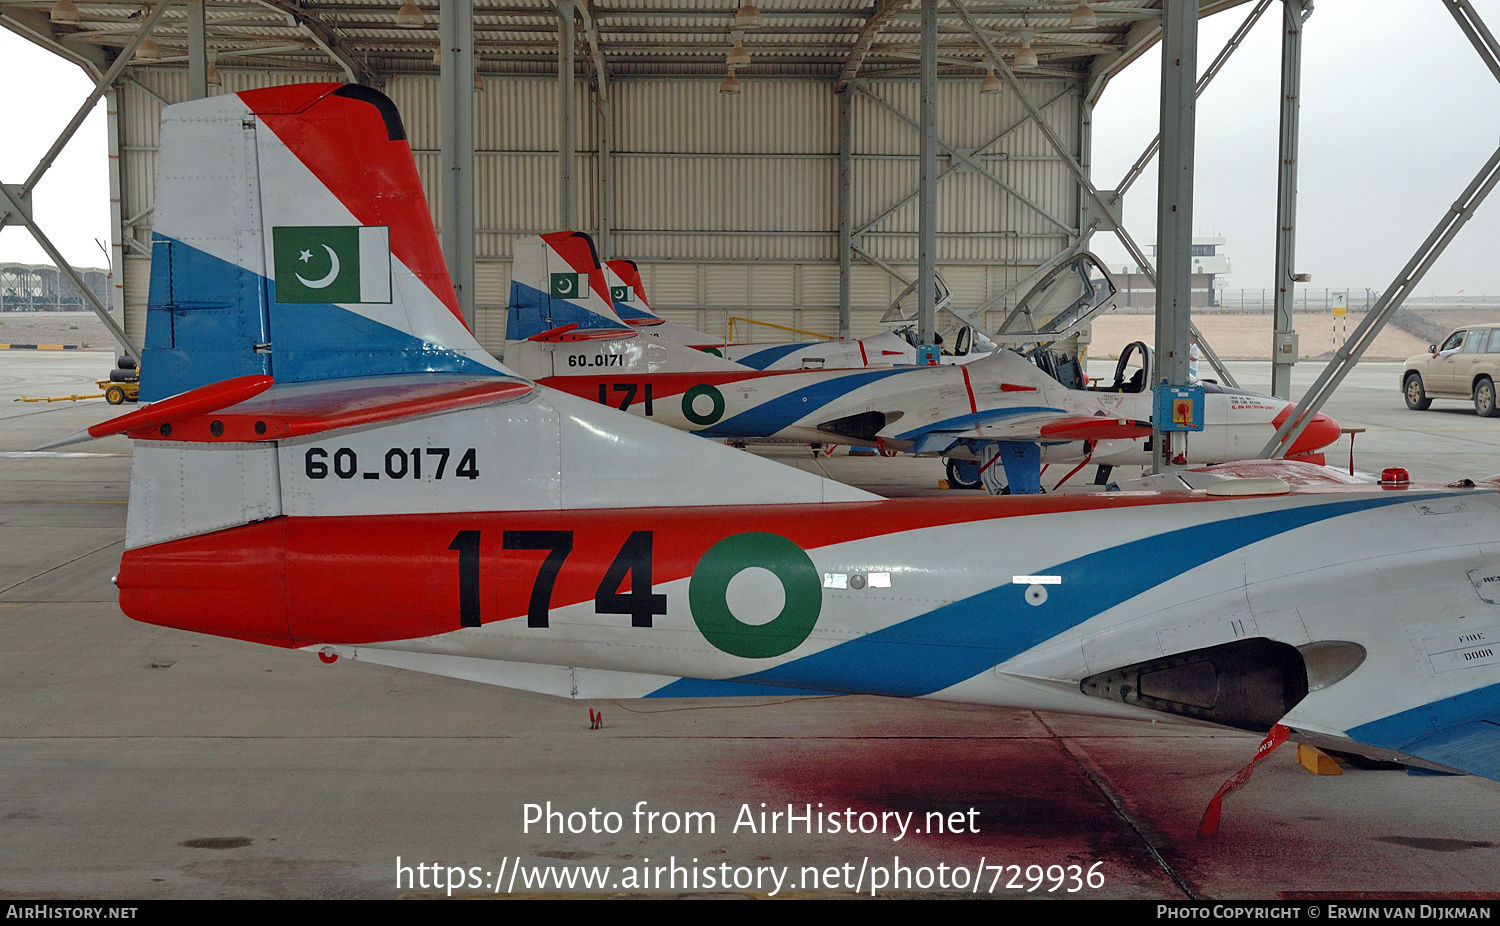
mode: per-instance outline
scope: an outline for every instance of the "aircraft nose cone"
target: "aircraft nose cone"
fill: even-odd
[[[1286,453],[1287,457],[1315,452],[1336,442],[1341,437],[1341,425],[1334,418],[1318,412]]]

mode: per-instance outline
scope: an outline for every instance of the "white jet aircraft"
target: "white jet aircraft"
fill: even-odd
[[[1111,466],[1149,463],[1153,392],[1146,386],[1150,374],[1086,388],[1077,360],[1044,345],[1067,340],[1113,300],[1115,289],[1092,255],[1082,254],[1054,269],[1017,305],[995,337],[1028,348],[1027,356],[1005,349],[968,364],[784,371],[755,371],[680,344],[643,337],[611,309],[606,279],[588,235],[561,232],[517,241],[504,362],[526,378],[703,436],[740,442],[766,440],[846,444],[946,458],[951,483],[1001,493],[1039,493],[1041,467],[1052,463]],[[1187,438],[1180,457],[1183,463],[1216,463],[1256,454],[1294,407],[1286,401],[1206,384],[1205,428]],[[1316,452],[1340,438],[1340,426],[1332,418],[1318,414],[1287,455],[1322,462]]]
[[[244,91],[170,106],[164,110],[142,408],[77,436],[125,435],[136,439],[119,595],[123,612],[141,622],[577,699],[858,693],[1076,712],[1123,719],[1188,718],[1261,733],[1278,723],[1300,742],[1500,779],[1500,483],[1349,485],[1325,469],[1281,461],[1164,478],[1145,491],[1028,497],[889,500],[744,454],[530,381],[487,356],[461,321],[424,201],[395,106],[366,87],[317,84]]]

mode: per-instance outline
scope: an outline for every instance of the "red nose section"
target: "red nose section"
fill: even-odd
[[[1292,445],[1282,456],[1291,457],[1315,452],[1336,442],[1341,437],[1341,426],[1336,420],[1322,413],[1317,413]],[[1279,428],[1294,410],[1294,405],[1287,405],[1272,422],[1273,426]]]

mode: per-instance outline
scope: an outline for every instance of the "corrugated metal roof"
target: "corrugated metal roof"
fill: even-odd
[[[727,53],[737,37],[751,56],[751,64],[736,70],[742,80],[760,75],[838,77],[866,26],[889,0],[757,0],[763,24],[758,29],[735,32],[732,25],[739,0],[578,0],[577,5],[596,24],[598,49],[610,77],[722,74]],[[400,0],[207,0],[208,39],[220,67],[349,68],[376,82],[398,75],[436,72],[438,5],[436,0],[417,0],[426,24],[413,30],[395,25]],[[1004,55],[1018,49],[1025,28],[1044,68],[1078,73],[1096,56],[1121,54],[1132,26],[1160,17],[1160,0],[1100,0],[1092,3],[1098,25],[1080,32],[1067,28],[1076,0],[969,0],[966,8]],[[554,0],[477,0],[474,18],[476,53],[484,73],[544,73],[557,62],[557,14]],[[54,38],[102,48],[107,59],[126,44],[143,15],[143,0],[79,0],[81,24],[51,26]],[[872,29],[872,40],[860,66],[860,76],[910,75],[919,40],[917,0],[898,0],[901,6]],[[957,16],[945,4],[940,32],[944,71],[964,75],[981,66],[982,52]],[[161,49],[161,62],[136,62],[141,70],[185,68],[187,10],[168,9],[151,36]],[[578,74],[591,75],[594,64],[588,31],[578,24]],[[20,0],[5,7],[47,21],[51,0]],[[1215,9],[1241,0],[1210,0]]]

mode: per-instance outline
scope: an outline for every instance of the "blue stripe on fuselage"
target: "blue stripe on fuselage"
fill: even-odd
[[[1064,409],[1052,407],[1030,406],[1026,407],[1005,407],[976,412],[947,419],[910,430],[894,436],[899,440],[916,440],[929,433],[944,432],[956,432],[1002,421],[1006,419],[1028,414],[1047,413],[1067,414]]]
[[[1105,611],[1204,564],[1256,542],[1327,519],[1374,508],[1444,496],[1436,493],[1417,496],[1402,494],[1302,506],[1202,524],[1111,547],[1038,572],[1061,576],[1061,584],[1049,586],[1045,604],[1033,607],[1025,602],[1026,585],[1001,585],[864,636],[777,666],[724,681],[683,679],[658,689],[651,697],[714,697],[745,683],[906,697],[922,696],[945,689],[988,670]]]
[[[806,343],[790,343],[768,347],[740,358],[734,358],[737,363],[759,370],[764,370],[771,364],[792,353],[802,349],[814,346]]]
[[[770,437],[829,403],[865,385],[886,377],[903,373],[922,372],[926,368],[908,367],[855,372],[824,377],[818,372],[784,374],[807,376],[811,382],[784,395],[759,404],[744,412],[692,433],[708,437]]]

